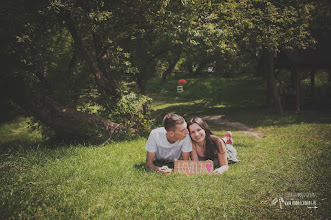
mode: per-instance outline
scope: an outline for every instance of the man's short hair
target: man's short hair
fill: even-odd
[[[175,131],[176,129],[176,125],[179,124],[183,124],[185,121],[183,117],[179,115],[172,113],[170,113],[166,115],[165,116],[162,123],[164,127],[167,131]]]

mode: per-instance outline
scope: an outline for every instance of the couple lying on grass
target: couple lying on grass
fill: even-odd
[[[163,127],[157,128],[151,131],[147,142],[145,148],[147,151],[146,166],[160,173],[170,174],[173,170],[167,166],[157,166],[153,163],[173,163],[176,159],[189,160],[190,157],[192,161],[197,161],[212,160],[216,169],[212,173],[221,174],[229,169],[228,163],[238,162],[236,149],[232,146],[233,142],[231,132],[227,132],[226,136],[222,138],[212,134],[208,126],[201,118],[197,117],[192,118],[187,124],[184,119],[184,118],[176,114],[170,113],[163,118]]]

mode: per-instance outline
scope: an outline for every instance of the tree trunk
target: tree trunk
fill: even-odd
[[[191,74],[193,74],[193,65],[192,67],[193,63],[189,60],[185,61],[187,62],[186,67],[187,65],[187,71]]]
[[[53,129],[57,136],[64,138],[97,138],[101,133],[103,138],[107,137],[110,138],[116,128],[125,129],[125,127],[95,114],[90,114],[78,111],[75,109],[67,107],[57,102],[50,97],[39,93],[36,94],[29,92],[22,79],[17,78],[8,80],[8,92],[9,96],[13,101],[24,109],[28,115],[32,116],[44,123],[46,125]]]
[[[311,83],[310,87],[311,85],[311,96],[314,97],[315,89],[315,74],[316,70],[313,68],[311,72],[311,80],[310,85]]]
[[[301,91],[301,74],[300,70],[296,67],[295,68],[296,80],[296,84],[295,89],[296,87],[296,109],[299,113],[300,110],[301,102],[300,103]]]
[[[110,137],[116,128],[125,128],[119,124],[113,122],[98,115],[94,114],[89,114],[77,111],[77,110],[63,106],[49,97],[47,96],[42,96],[41,98],[29,104],[29,109],[33,116],[52,128],[56,133],[58,135],[62,137],[75,137],[79,138],[84,137],[91,137],[91,135],[96,135],[100,134],[106,135]]]
[[[267,104],[272,104],[275,108],[280,114],[283,114],[283,110],[278,90],[276,86],[275,80],[274,69],[274,58],[273,54],[275,54],[271,51],[266,51],[265,49],[264,54],[266,58],[266,68],[265,72],[266,80],[266,84]]]
[[[265,61],[266,63],[265,59],[264,54],[263,52],[261,56],[260,54],[257,62],[257,71],[256,76],[259,77],[263,77],[261,78],[265,79],[265,74],[266,76],[265,72],[266,68],[265,67]]]
[[[152,75],[153,74],[145,74],[151,71],[153,71],[154,73],[155,68],[155,64],[152,63],[156,61],[155,60],[156,58],[169,51],[169,49],[164,49],[157,52],[157,53],[148,59],[145,63],[143,67],[143,70],[137,74],[136,75],[136,82],[140,91],[143,95],[147,95],[146,82]]]
[[[83,56],[95,78],[95,79],[98,89],[99,92],[106,97],[112,97],[114,100],[115,103],[120,97],[119,88],[118,82],[114,79],[108,79],[105,75],[100,69],[98,65],[94,60],[88,50],[84,45],[83,41],[79,34],[77,30],[76,25],[69,15],[67,15],[65,21],[67,27],[69,31],[70,32],[75,44],[80,51],[82,52]]]
[[[206,60],[204,60],[200,62],[198,66],[198,67],[194,73],[196,75],[200,75],[202,71],[202,70],[208,63],[208,61]]]
[[[166,79],[167,76],[172,72],[178,61],[180,57],[179,55],[177,56],[173,59],[171,60],[167,69],[165,69],[167,70],[163,72],[161,81],[163,82],[161,83],[165,83]]]
[[[136,82],[140,91],[143,95],[146,95],[147,93],[146,85],[144,84],[146,84],[145,79],[143,73],[139,72],[136,76],[137,76],[136,78]]]
[[[269,107],[270,106],[273,104],[272,91],[272,83],[270,79],[270,70],[268,57],[268,53],[270,53],[266,50],[263,50],[262,53],[259,64],[259,70],[261,75],[263,74],[264,77],[263,77],[266,82],[266,103]]]

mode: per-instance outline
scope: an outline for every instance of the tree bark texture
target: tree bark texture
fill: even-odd
[[[93,130],[96,133],[102,133],[111,137],[116,128],[125,128],[119,124],[113,122],[98,115],[94,114],[89,114],[70,108],[64,106],[47,96],[42,96],[39,99],[29,103],[28,108],[31,112],[33,116],[52,128],[57,134],[63,137],[87,137],[94,134]]]
[[[311,96],[314,97],[315,91],[315,76],[316,70],[314,69],[312,69],[310,77],[311,82],[310,80],[311,92]]]
[[[283,114],[283,109],[281,103],[280,96],[275,82],[274,63],[274,59],[273,52],[271,51],[264,50],[263,52],[263,56],[265,60],[265,74],[266,84],[267,104],[269,104],[273,105],[280,114]]]
[[[179,60],[180,56],[179,54],[171,60],[167,69],[163,72],[161,81],[163,82],[161,83],[165,83],[166,79],[167,76],[172,72],[176,65]]]
[[[65,19],[66,25],[73,39],[76,46],[82,53],[84,58],[88,65],[90,69],[92,74],[94,75],[98,90],[101,94],[107,97],[111,97],[115,99],[115,103],[120,97],[119,86],[116,80],[112,78],[113,79],[108,79],[104,73],[103,73],[99,67],[97,62],[95,61],[94,60],[92,56],[84,44],[82,39],[79,34],[76,26],[74,22],[71,18],[68,14]]]
[[[59,103],[50,97],[39,93],[37,94],[30,92],[21,78],[13,78],[8,81],[8,87],[7,89],[8,95],[13,101],[24,109],[28,115],[34,117],[54,130],[57,136],[68,138],[92,138],[96,138],[93,135],[101,134],[106,137],[110,138],[114,131],[118,128],[125,129],[125,127],[95,114],[90,114],[78,111],[75,109],[67,107]]]

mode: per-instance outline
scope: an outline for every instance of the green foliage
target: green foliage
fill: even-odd
[[[115,121],[125,126],[125,127],[134,129],[135,134],[140,136],[148,134],[152,127],[153,123],[153,119],[151,119],[150,115],[152,99],[147,96],[142,95],[138,95],[133,92],[130,92],[122,97],[122,98],[112,110],[109,115],[109,118],[113,121]],[[101,113],[102,116],[105,113]]]
[[[97,103],[107,102],[107,99],[104,99],[95,101],[91,98],[86,97],[85,105],[81,105],[79,108],[80,111],[91,114],[97,114],[103,117],[112,121],[120,124],[127,128],[115,132],[114,139],[130,139],[136,136],[140,136],[148,134],[151,129],[154,120],[150,116],[151,110],[152,99],[147,96],[135,93],[124,88],[123,88],[126,92],[118,102],[115,106],[112,106],[111,110],[103,107],[105,105],[100,105]]]
[[[119,112],[123,112],[127,121],[131,119],[134,106],[125,107],[116,101],[126,99],[119,85],[135,81],[143,95],[149,79],[162,74],[174,62],[180,60],[176,70],[206,74],[205,67],[212,66],[223,77],[246,75],[254,70],[257,56],[262,49],[277,51],[290,48],[305,48],[313,42],[310,36],[309,26],[313,20],[315,26],[328,24],[318,11],[325,5],[329,7],[328,2],[304,1],[293,0],[276,2],[256,0],[234,1],[120,1],[111,2],[103,1],[79,1],[75,0],[63,1],[54,0],[31,6],[17,3],[6,3],[6,20],[13,20],[3,28],[11,30],[8,35],[5,30],[1,35],[4,39],[14,38],[7,50],[14,55],[13,64],[7,65],[6,74],[13,78],[23,80],[28,90],[28,96],[46,95],[66,106],[77,108],[85,108],[89,105],[102,109],[106,107],[109,116],[111,111],[117,112],[111,116],[120,121]],[[197,97],[203,98],[208,96],[210,101],[219,103],[225,98],[208,88],[226,87],[223,82],[217,82],[200,84],[193,80],[185,86],[184,98]],[[162,94],[174,97],[178,95],[175,91],[176,82],[154,89]],[[136,128],[140,124],[147,124],[140,116],[135,116],[139,122],[128,124]],[[238,98],[245,93],[244,89],[230,95]],[[102,88],[103,83],[112,88],[107,92]],[[105,80],[98,81],[101,72]],[[17,65],[17,58],[21,59],[19,65]],[[146,100],[141,100],[142,107]],[[10,26],[16,27],[13,32]],[[108,79],[113,86],[107,84]],[[258,100],[263,96],[259,93]],[[250,102],[249,97],[244,97]]]
[[[302,93],[303,101],[302,99],[303,105],[307,106],[312,105],[316,107],[319,106],[320,108],[324,108],[327,106],[331,106],[331,100],[325,97],[330,97],[331,93],[331,84],[329,80],[329,73],[325,71],[320,71],[315,74],[315,82],[313,88],[311,85],[311,79],[309,78],[302,80]]]

